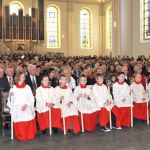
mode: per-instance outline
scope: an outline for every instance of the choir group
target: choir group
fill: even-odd
[[[14,75],[14,67],[11,65],[6,66],[4,75],[0,79],[0,86],[4,92],[9,92],[7,100],[7,106],[9,107],[12,121],[12,132],[14,128],[14,132],[15,138],[19,140],[30,140],[34,139],[37,133],[37,125],[44,136],[48,130],[50,134],[57,134],[57,132],[64,132],[65,135],[77,135],[84,131],[91,132],[95,130],[98,123],[102,131],[109,132],[113,129],[120,130],[124,127],[129,127],[133,126],[133,118],[145,120],[149,123],[149,105],[150,83],[148,83],[150,71],[150,65],[142,58],[136,61],[131,60],[120,60],[127,63],[122,64],[118,61],[112,62],[108,64],[104,63],[100,64],[98,60],[94,62],[92,61],[87,62],[87,57],[84,62],[81,58],[73,64],[68,65],[68,64],[57,68],[55,63],[48,66],[39,67],[35,62],[31,64],[23,64],[16,66],[15,78]],[[7,78],[10,88],[6,89],[7,85],[5,80]],[[1,62],[0,70],[3,70],[2,64]]]

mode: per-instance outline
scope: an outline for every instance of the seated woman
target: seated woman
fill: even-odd
[[[15,78],[16,84],[10,90],[10,91],[7,104],[10,109],[11,115],[12,115],[12,119],[14,123],[14,129],[15,137],[19,140],[31,140],[35,138],[36,130],[35,109],[34,111],[34,98],[31,89],[28,85],[25,84],[25,74],[23,73],[18,73]]]

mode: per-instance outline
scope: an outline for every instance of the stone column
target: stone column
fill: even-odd
[[[74,32],[73,19],[73,3],[72,2],[68,2],[67,5],[67,30],[68,34],[67,45],[67,49],[68,47],[66,55],[69,56],[73,56],[74,54],[73,43],[74,45],[73,39],[74,35],[73,37]]]

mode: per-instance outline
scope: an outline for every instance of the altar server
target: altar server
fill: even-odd
[[[56,99],[57,103],[58,101],[57,105],[59,102],[59,106],[61,109],[61,115],[63,123],[63,130],[65,130],[68,135],[70,134],[71,130],[72,129],[73,129],[73,133],[78,134],[76,133],[80,132],[80,126],[78,114],[78,111],[75,105],[75,101],[72,91],[72,89],[67,86],[66,87],[67,81],[66,76],[64,74],[60,74],[59,81],[59,87],[58,85],[55,89]]]
[[[31,140],[35,138],[36,130],[35,109],[34,111],[34,98],[31,89],[28,85],[25,84],[25,74],[23,73],[18,73],[15,79],[16,83],[10,90],[8,101],[7,105],[9,106],[12,117],[12,119],[14,123],[14,131],[16,139],[21,140]]]
[[[134,106],[133,109],[133,116],[138,119],[145,120],[147,119],[147,103],[148,97],[147,93],[144,88],[144,87],[141,82],[142,79],[141,74],[136,73],[134,77],[134,81],[132,85],[133,95]]]
[[[109,90],[106,85],[103,84],[104,78],[103,80],[103,75],[102,75],[98,73],[95,75],[96,81],[96,85],[95,83],[92,89],[93,93],[97,106],[98,107],[100,111],[99,112],[99,122],[103,131],[105,132],[109,132],[111,130],[107,128],[107,124],[110,123],[111,112],[112,113],[115,115],[116,119],[116,129],[121,129],[121,125],[120,121],[119,110],[117,106],[115,106],[112,100],[112,98]]]
[[[77,107],[80,113],[80,119],[82,123],[82,118],[83,120],[83,125],[85,130],[87,131],[91,131],[95,130],[96,126],[97,117],[98,113],[98,109],[96,105],[96,103],[93,96],[92,91],[90,87],[91,86],[86,85],[87,81],[87,77],[85,75],[81,75],[79,79],[79,84],[75,89],[74,93],[77,104]],[[83,115],[83,118],[82,117],[81,115]]]
[[[130,92],[131,92],[130,87],[125,81],[125,76],[123,72],[119,72],[117,75],[117,81],[113,86],[113,93],[115,105],[119,108],[120,116],[121,126],[123,126],[130,127],[131,123],[131,108],[132,104]]]
[[[54,88],[50,86],[49,81],[49,77],[46,75],[45,74],[42,78],[41,83],[42,83],[40,87],[37,88],[36,93],[36,101],[37,117],[40,129],[42,132],[42,134],[46,134],[46,131],[49,127],[49,123],[52,121],[48,120],[52,118],[49,118],[49,111],[51,111],[51,109],[49,109],[55,105],[55,97]]]

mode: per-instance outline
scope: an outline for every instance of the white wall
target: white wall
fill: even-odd
[[[136,56],[143,54],[141,55],[149,56],[150,54],[150,40],[149,43],[145,43],[142,41],[140,39],[142,35],[140,35],[140,28],[141,30],[142,26],[140,26],[140,20],[142,21],[140,17],[141,16],[140,13],[140,4],[141,6],[140,0],[132,0],[133,5],[132,14],[133,14],[132,17],[133,21],[132,19],[133,36],[133,46],[132,48],[133,52],[133,56],[138,57]]]
[[[103,55],[110,55],[110,54],[112,50],[112,48],[110,49],[107,48],[106,40],[107,40],[106,32],[107,32],[106,26],[108,22],[106,22],[106,14],[107,8],[112,6],[112,5],[111,1],[110,3],[108,3],[104,5],[103,6],[103,14],[104,12],[103,16],[104,14],[103,23],[104,27],[103,28]]]
[[[137,57],[138,55],[142,55],[149,56],[150,54],[150,41],[148,42],[142,41],[142,33],[144,32],[141,32],[143,27],[142,23],[143,19],[140,13],[140,7],[142,4],[143,0],[120,0],[120,22],[119,20],[120,25],[119,34],[120,32],[120,37],[119,42],[120,40],[120,46],[121,54],[123,55],[127,55]],[[143,11],[141,12],[142,14],[143,12]]]

